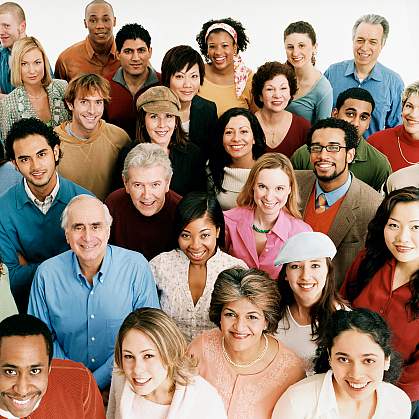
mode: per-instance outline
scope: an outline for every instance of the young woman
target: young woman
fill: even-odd
[[[266,153],[258,159],[251,170],[248,178],[237,200],[238,207],[224,212],[226,227],[226,252],[245,261],[249,267],[261,269],[268,273],[272,279],[277,279],[280,267],[274,267],[274,261],[279,251],[289,237],[304,231],[312,231],[311,227],[302,220],[298,207],[298,189],[294,172],[288,158],[280,153]]]
[[[265,152],[266,148],[265,137],[262,129],[257,119],[249,110],[241,108],[232,108],[225,112],[219,119],[217,127],[217,133],[210,156],[209,165],[210,177],[209,188],[215,192],[222,208],[225,210],[235,207],[238,194],[240,193],[256,160]]]
[[[150,264],[153,275],[160,293],[161,308],[175,321],[186,337],[189,342],[204,330],[211,329],[213,325],[208,318],[208,313],[211,296],[216,278],[221,271],[235,266],[247,268],[244,262],[225,253],[220,248],[224,247],[224,232],[225,228],[223,214],[218,202],[214,196],[196,192],[186,195],[179,203],[176,210],[174,225],[174,230],[178,243],[178,249],[162,253],[151,260]]]
[[[187,355],[187,345],[184,337],[172,319],[159,309],[151,308],[141,308],[129,314],[124,321],[119,331],[115,346],[115,356],[116,370],[113,374],[107,413],[107,419],[159,419],[163,418],[172,419],[194,419],[198,417],[205,419],[224,419],[226,416],[222,400],[213,387],[203,379],[197,375],[196,360]]]
[[[217,109],[215,103],[201,97],[197,95],[204,80],[205,74],[205,67],[201,55],[191,47],[186,45],[179,45],[166,52],[161,65],[161,80],[163,85],[170,88],[178,97],[181,105],[180,114],[183,129],[187,135],[189,140],[196,144],[201,150],[204,160],[207,161],[210,145],[214,140],[217,121]]]
[[[275,260],[275,265],[282,265],[278,280],[278,285],[281,298],[279,308],[281,319],[275,336],[305,361],[306,372],[312,372],[312,362],[317,346],[315,340],[327,320],[334,311],[344,308],[344,302],[337,292],[332,260],[336,253],[336,249],[331,239],[325,234],[318,232],[302,232],[289,238]]]
[[[219,327],[204,332],[191,343],[188,351],[199,359],[199,374],[215,386],[223,399],[229,419],[270,419],[274,405],[283,392],[291,385],[304,377],[304,369],[301,361],[295,354],[280,343],[272,334],[276,331],[279,318],[278,305],[280,296],[276,285],[263,271],[238,269],[229,269],[220,273],[215,283],[209,311],[210,320]]]
[[[293,69],[288,65],[277,62],[268,62],[259,67],[253,78],[252,85],[252,92],[255,102],[260,109],[256,114],[265,134],[267,146],[267,152],[279,152],[290,158],[294,151],[306,143],[306,136],[311,124],[304,118],[285,110],[297,91],[297,83]]]
[[[318,120],[330,117],[332,109],[333,99],[333,92],[330,83],[321,72],[314,67],[317,47],[316,36],[314,29],[309,23],[302,21],[298,21],[290,24],[284,31],[284,44],[287,57],[287,63],[294,68],[297,80],[297,91],[287,110],[303,117],[313,125]]]
[[[396,381],[400,373],[400,361],[391,348],[391,334],[385,322],[379,314],[365,309],[355,309],[351,311],[339,310],[332,314],[321,335],[315,361],[316,375],[311,376],[292,386],[284,393],[276,405],[271,419],[316,419],[320,418],[337,419],[351,418],[364,419],[409,419],[411,410],[409,400],[406,394],[391,383]]]
[[[180,110],[181,106],[178,97],[169,88],[162,86],[150,87],[137,99],[138,123],[137,139],[139,143],[145,142],[149,142],[157,144],[168,154],[173,168],[173,175],[171,181],[170,188],[182,196],[191,191],[206,189],[206,180],[204,168],[205,164],[203,161],[200,150],[194,143],[186,140],[185,132],[183,131],[180,116]]]
[[[66,109],[63,99],[67,82],[62,80],[51,79],[49,62],[41,43],[35,37],[25,37],[15,42],[11,56],[11,82],[16,88],[0,102],[0,125],[1,137],[4,141],[13,123],[23,118],[35,117],[54,127],[69,119],[69,115]]]
[[[402,373],[397,385],[405,391],[413,402],[417,402],[419,398],[419,360],[418,353],[419,319],[419,189],[415,187],[407,187],[392,192],[386,197],[379,207],[375,216],[369,224],[365,248],[356,258],[349,270],[341,289],[342,295],[349,300],[353,307],[365,307],[378,312],[386,319],[393,333],[393,345],[395,350],[400,353],[404,361]]]
[[[211,20],[204,24],[196,39],[202,54],[205,58],[207,62],[205,69],[205,77],[204,82],[200,90],[200,96],[216,103],[217,107],[218,115],[221,115],[227,110],[234,107],[239,107],[248,109],[257,110],[251,95],[252,73],[250,69],[245,66],[239,54],[246,49],[249,41],[245,33],[245,30],[241,23],[230,18]]]

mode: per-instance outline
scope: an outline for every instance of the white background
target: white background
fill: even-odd
[[[114,34],[123,24],[135,22],[141,24],[150,32],[153,51],[152,64],[158,71],[165,52],[174,45],[188,44],[198,50],[195,38],[203,23],[212,18],[231,17],[242,22],[250,41],[249,47],[243,55],[246,64],[254,70],[260,65],[269,60],[286,61],[283,45],[283,31],[289,23],[299,20],[306,20],[312,24],[317,34],[318,42],[317,67],[323,72],[331,63],[352,58],[351,32],[354,21],[363,14],[374,13],[385,16],[390,24],[390,35],[380,57],[380,62],[399,73],[406,84],[419,80],[419,0],[352,0],[348,1],[330,0],[206,0],[111,0],[117,20]],[[15,0],[24,8],[27,18],[27,34],[38,38],[46,50],[53,67],[60,52],[70,45],[83,39],[87,33],[83,23],[85,5],[90,1],[72,0]]]

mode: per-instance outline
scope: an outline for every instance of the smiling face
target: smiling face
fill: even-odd
[[[43,79],[45,74],[44,70],[45,68],[43,57],[41,52],[38,48],[34,48],[22,55],[21,62],[21,76],[22,82],[26,87],[27,85],[32,86],[41,85]]]
[[[140,77],[147,72],[147,71],[152,54],[152,47],[148,48],[146,43],[142,39],[136,38],[138,39],[129,39],[125,40],[120,53],[118,53],[118,57],[124,74],[127,74],[133,77]]]
[[[339,110],[333,108],[332,115],[333,117],[344,120],[350,123],[356,127],[360,138],[368,128],[371,120],[372,108],[371,103],[357,99],[352,98],[348,98],[343,103]]]
[[[402,202],[395,205],[391,213],[388,221],[384,228],[384,240],[389,250],[399,263],[412,263],[419,266],[419,202]]]
[[[356,66],[363,66],[372,67],[376,64],[379,55],[383,46],[382,44],[383,28],[380,24],[373,24],[362,22],[356,30],[353,42],[353,51],[355,63]]]
[[[386,359],[382,348],[374,341],[370,335],[354,330],[346,330],[338,335],[334,340],[330,353],[330,365],[333,371],[333,384],[337,400],[354,399],[358,401],[365,401],[370,398],[375,397],[377,386],[383,379],[384,371],[389,368],[389,359]]]
[[[215,254],[217,243],[217,239],[219,235],[219,230],[206,215],[192,221],[184,227],[178,238],[179,247],[186,255],[189,259],[191,264],[198,265],[206,265],[207,261]]]
[[[290,89],[288,81],[285,75],[281,74],[276,76],[272,79],[265,82],[260,99],[263,103],[263,108],[272,112],[279,112],[285,109],[289,102],[291,98]]]
[[[262,333],[268,326],[262,310],[255,305],[251,303],[249,299],[245,298],[244,298],[225,304],[221,313],[221,319],[220,324],[221,332],[224,338],[225,346],[229,352],[240,352],[245,353],[246,351],[257,352],[261,341]]]
[[[101,94],[97,91],[92,91],[82,95],[78,92],[73,104],[67,102],[68,107],[72,112],[72,123],[71,128],[74,133],[82,138],[89,138],[92,133],[97,127],[104,111],[104,100]]]
[[[138,395],[157,402],[162,399],[167,399],[172,383],[168,376],[168,372],[167,368],[163,363],[159,350],[152,340],[145,334],[138,330],[132,329],[127,332],[122,342],[122,367],[126,377],[134,392]]]
[[[35,335],[33,336],[11,336],[2,338],[0,344],[0,409],[10,412],[12,415],[20,418],[27,417],[31,414],[47,390],[49,369],[49,360],[45,340],[42,335]]]
[[[320,299],[327,280],[328,268],[326,258],[319,258],[319,259],[291,262],[286,265],[286,275],[285,280],[287,280],[292,291],[295,299],[298,304],[304,307],[311,307]]]
[[[406,101],[403,107],[402,112],[403,124],[405,129],[414,139],[419,140],[419,95],[415,94],[411,94]]]
[[[164,148],[167,148],[171,140],[171,138],[176,127],[176,119],[175,115],[171,114],[163,113],[152,113],[146,112],[145,119],[145,126],[148,134],[152,143],[156,144]]]
[[[165,194],[169,191],[170,179],[165,168],[159,165],[155,166],[149,167],[129,167],[127,179],[124,178],[124,183],[126,191],[130,196],[135,208],[144,216],[149,217],[157,213],[163,208],[165,201]]]
[[[189,103],[198,92],[200,87],[200,77],[199,68],[198,64],[194,64],[188,71],[186,65],[182,70],[175,73],[170,77],[170,88],[178,97],[181,103]]]
[[[233,160],[241,161],[242,160],[252,160],[252,148],[255,143],[250,122],[245,116],[241,115],[230,118],[224,129],[223,140],[223,145],[226,152],[230,155]]]
[[[312,66],[312,58],[316,51],[317,46],[313,44],[308,34],[300,33],[293,33],[285,37],[284,43],[288,62],[296,69],[300,69],[306,66]]]
[[[213,71],[222,73],[233,72],[233,62],[234,56],[237,52],[237,46],[234,41],[231,35],[223,30],[215,32],[211,32],[208,37],[206,42],[207,44],[207,53],[208,57],[212,63]]]
[[[89,38],[93,45],[103,46],[109,43],[113,38],[113,28],[116,23],[116,19],[113,14],[112,8],[107,3],[93,3],[88,6],[86,10],[86,15],[84,21],[85,26],[88,30],[89,34]]]

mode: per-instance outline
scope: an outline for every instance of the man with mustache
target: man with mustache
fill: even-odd
[[[338,250],[333,262],[335,269],[338,286],[342,283],[347,269],[357,254],[364,246],[367,227],[382,199],[381,195],[365,183],[355,177],[349,170],[349,164],[354,160],[358,134],[356,128],[347,121],[334,118],[329,118],[319,121],[313,125],[308,134],[307,146],[309,150],[313,171],[306,170],[296,171],[300,194],[304,219],[315,231],[319,231],[329,235]]]

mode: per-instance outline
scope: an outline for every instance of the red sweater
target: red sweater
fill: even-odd
[[[392,283],[395,271],[396,263],[396,259],[393,258],[385,263],[376,273],[370,281],[352,303],[352,307],[362,307],[371,309],[382,315],[386,320],[393,333],[393,347],[402,356],[404,363],[404,368],[398,386],[406,392],[412,401],[419,400],[419,352],[417,347],[419,340],[419,319],[414,320],[410,310],[406,310],[406,303],[411,299],[412,295],[409,282],[406,284],[392,291]],[[356,281],[359,267],[365,255],[365,251],[361,251],[356,258],[348,271],[344,282],[340,290],[343,297],[347,298],[346,288],[348,284]]]

